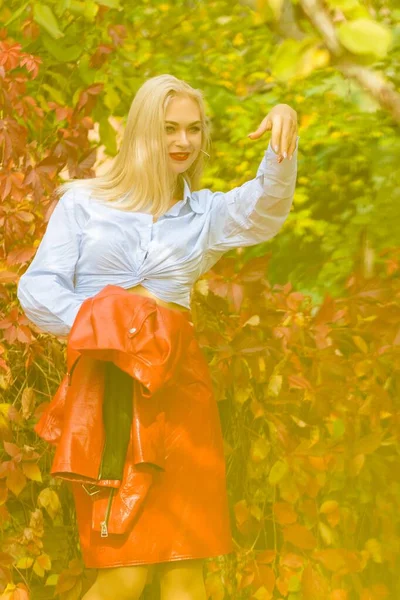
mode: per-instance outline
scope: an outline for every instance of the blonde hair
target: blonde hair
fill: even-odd
[[[210,143],[210,123],[205,111],[205,104],[202,91],[191,87],[188,83],[169,74],[163,74],[149,79],[139,88],[131,104],[120,148],[109,169],[105,174],[90,178],[68,180],[57,187],[56,194],[61,195],[69,189],[82,186],[89,187],[98,202],[111,205],[121,210],[140,212],[145,208],[158,218],[169,209],[178,184],[179,192],[183,195],[183,176],[192,190],[198,189],[204,166],[204,152],[199,152],[197,158],[187,170],[176,178],[170,166],[167,146],[164,120],[167,107],[171,99],[176,96],[185,96],[194,100],[199,108],[202,133],[201,150],[208,151]]]

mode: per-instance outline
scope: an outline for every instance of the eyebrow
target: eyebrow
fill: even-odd
[[[172,121],[164,121],[167,123],[171,123],[175,125],[179,125],[179,123]],[[202,123],[201,122],[200,120],[193,122],[188,125],[193,125],[198,123]]]

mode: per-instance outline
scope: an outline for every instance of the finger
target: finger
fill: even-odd
[[[249,134],[248,137],[250,137],[253,139],[257,139],[267,131],[272,129],[272,123],[271,119],[267,116],[268,117],[265,117],[256,131]]]
[[[295,150],[296,146],[297,137],[298,133],[297,132],[297,127],[294,132],[293,137],[288,153],[288,157],[290,160]]]
[[[293,120],[289,118],[285,118],[282,128],[281,147],[281,152],[285,159],[289,154],[289,148],[293,138],[292,134],[295,124]]]
[[[271,145],[276,154],[280,154],[280,149],[282,130],[282,126],[283,120],[282,116],[276,115],[273,120],[273,124],[271,141]]]

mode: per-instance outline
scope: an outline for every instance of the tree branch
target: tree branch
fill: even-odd
[[[400,94],[395,91],[395,86],[379,73],[370,68],[351,60],[348,53],[343,47],[337,37],[334,25],[330,16],[320,0],[299,0],[299,4],[305,14],[321,37],[332,57],[332,64],[345,76],[354,80],[379,103],[382,109],[388,112],[396,123],[400,125]],[[284,0],[279,21],[275,25],[276,32],[284,38],[302,39],[307,36],[298,26],[295,20],[293,6],[291,0]],[[241,0],[241,3],[255,10],[257,9],[257,0]]]

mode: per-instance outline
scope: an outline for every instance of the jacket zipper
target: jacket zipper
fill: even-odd
[[[104,520],[100,522],[101,533],[101,537],[108,537],[108,522],[110,514],[112,501],[114,495],[115,489],[116,488],[111,487],[107,506],[105,518]]]
[[[100,522],[101,537],[108,537],[108,523],[111,510],[112,501],[115,493],[115,488],[111,486],[110,491],[104,520]],[[104,447],[103,449],[100,466],[98,476],[98,480],[102,479],[102,474],[104,455]]]

